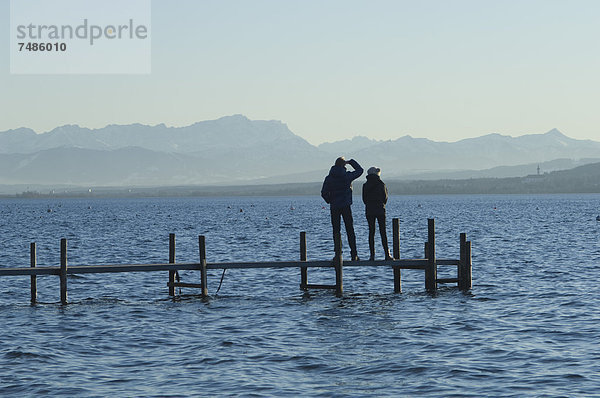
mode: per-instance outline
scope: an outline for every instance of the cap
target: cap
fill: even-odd
[[[376,167],[372,166],[374,167],[370,167],[367,172],[368,175],[374,175],[372,174],[379,175],[380,175],[381,171],[380,168]]]

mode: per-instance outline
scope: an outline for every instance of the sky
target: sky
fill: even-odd
[[[543,133],[555,127],[571,138],[600,140],[600,73],[600,46],[600,0],[500,0],[424,0],[420,1],[286,0],[152,0],[151,74],[103,74],[19,75],[10,73],[9,30],[10,0],[0,0],[0,103],[0,131],[27,126],[41,133],[69,123],[95,129],[110,124],[161,124],[178,127],[237,113],[258,120],[279,120],[314,145],[361,135],[385,141],[407,135],[451,142],[492,133],[514,136]]]

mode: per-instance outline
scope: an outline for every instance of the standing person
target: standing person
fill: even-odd
[[[380,178],[381,170],[376,167],[370,167],[367,172],[367,182],[363,185],[362,198],[365,205],[365,212],[369,228],[369,239],[370,261],[374,261],[375,255],[374,239],[375,233],[375,220],[379,225],[379,229],[386,260],[392,259],[389,251],[386,230],[386,212],[385,208],[388,198],[388,193],[386,185]]]
[[[359,261],[356,245],[356,240],[351,209],[352,199],[352,181],[356,179],[362,175],[363,171],[362,167],[353,159],[346,161],[344,157],[337,158],[328,175],[325,179],[322,187],[321,194],[325,201],[330,204],[331,221],[333,229],[334,245],[337,257],[337,245],[335,245],[336,237],[341,235],[341,218],[343,218],[344,223],[351,252],[351,261]],[[349,164],[355,171],[347,171],[345,166]]]

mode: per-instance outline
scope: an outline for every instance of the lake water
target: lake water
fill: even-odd
[[[222,271],[208,271],[209,299],[200,298],[193,289],[185,289],[175,300],[168,298],[167,272],[69,276],[69,305],[59,305],[59,282],[57,276],[38,276],[38,305],[29,305],[29,277],[0,278],[0,395],[5,396],[277,396],[600,396],[600,294],[597,287],[600,268],[600,195],[542,195],[538,196],[391,196],[388,208],[388,233],[391,238],[391,218],[400,217],[402,258],[423,258],[423,244],[427,239],[427,218],[436,218],[438,258],[458,258],[459,232],[466,232],[473,245],[473,289],[466,294],[453,287],[443,287],[434,295],[424,292],[423,271],[402,271],[403,294],[393,294],[392,270],[386,267],[349,267],[344,269],[344,296],[337,299],[331,291],[301,292],[299,270],[227,270],[220,292],[216,293]],[[197,235],[206,235],[208,261],[296,260],[299,256],[299,232],[307,231],[308,259],[331,259],[332,245],[329,211],[318,197],[240,198],[0,200],[0,266],[29,266],[29,242],[37,242],[39,266],[59,265],[59,238],[68,238],[69,265],[168,262],[168,233],[177,234],[177,262],[197,262]],[[368,258],[367,227],[362,205],[357,197],[353,207],[360,257]],[[334,270],[309,270],[309,283],[334,283]],[[199,282],[198,272],[181,272],[183,282]],[[451,276],[452,267],[440,267],[440,277]],[[383,255],[376,235],[378,258]],[[344,235],[345,259],[349,255]]]

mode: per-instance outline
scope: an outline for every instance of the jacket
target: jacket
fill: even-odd
[[[356,179],[362,175],[363,171],[362,167],[353,159],[348,162],[354,169],[354,171],[347,171],[344,166],[332,166],[328,175],[325,179],[322,186],[321,195],[327,203],[329,203],[331,208],[335,208],[337,209],[349,206],[352,204],[352,181]]]
[[[363,184],[362,195],[363,202],[365,205],[365,212],[367,216],[385,215],[385,208],[388,198],[388,192],[387,188],[379,176],[375,174],[367,175],[367,182]]]

